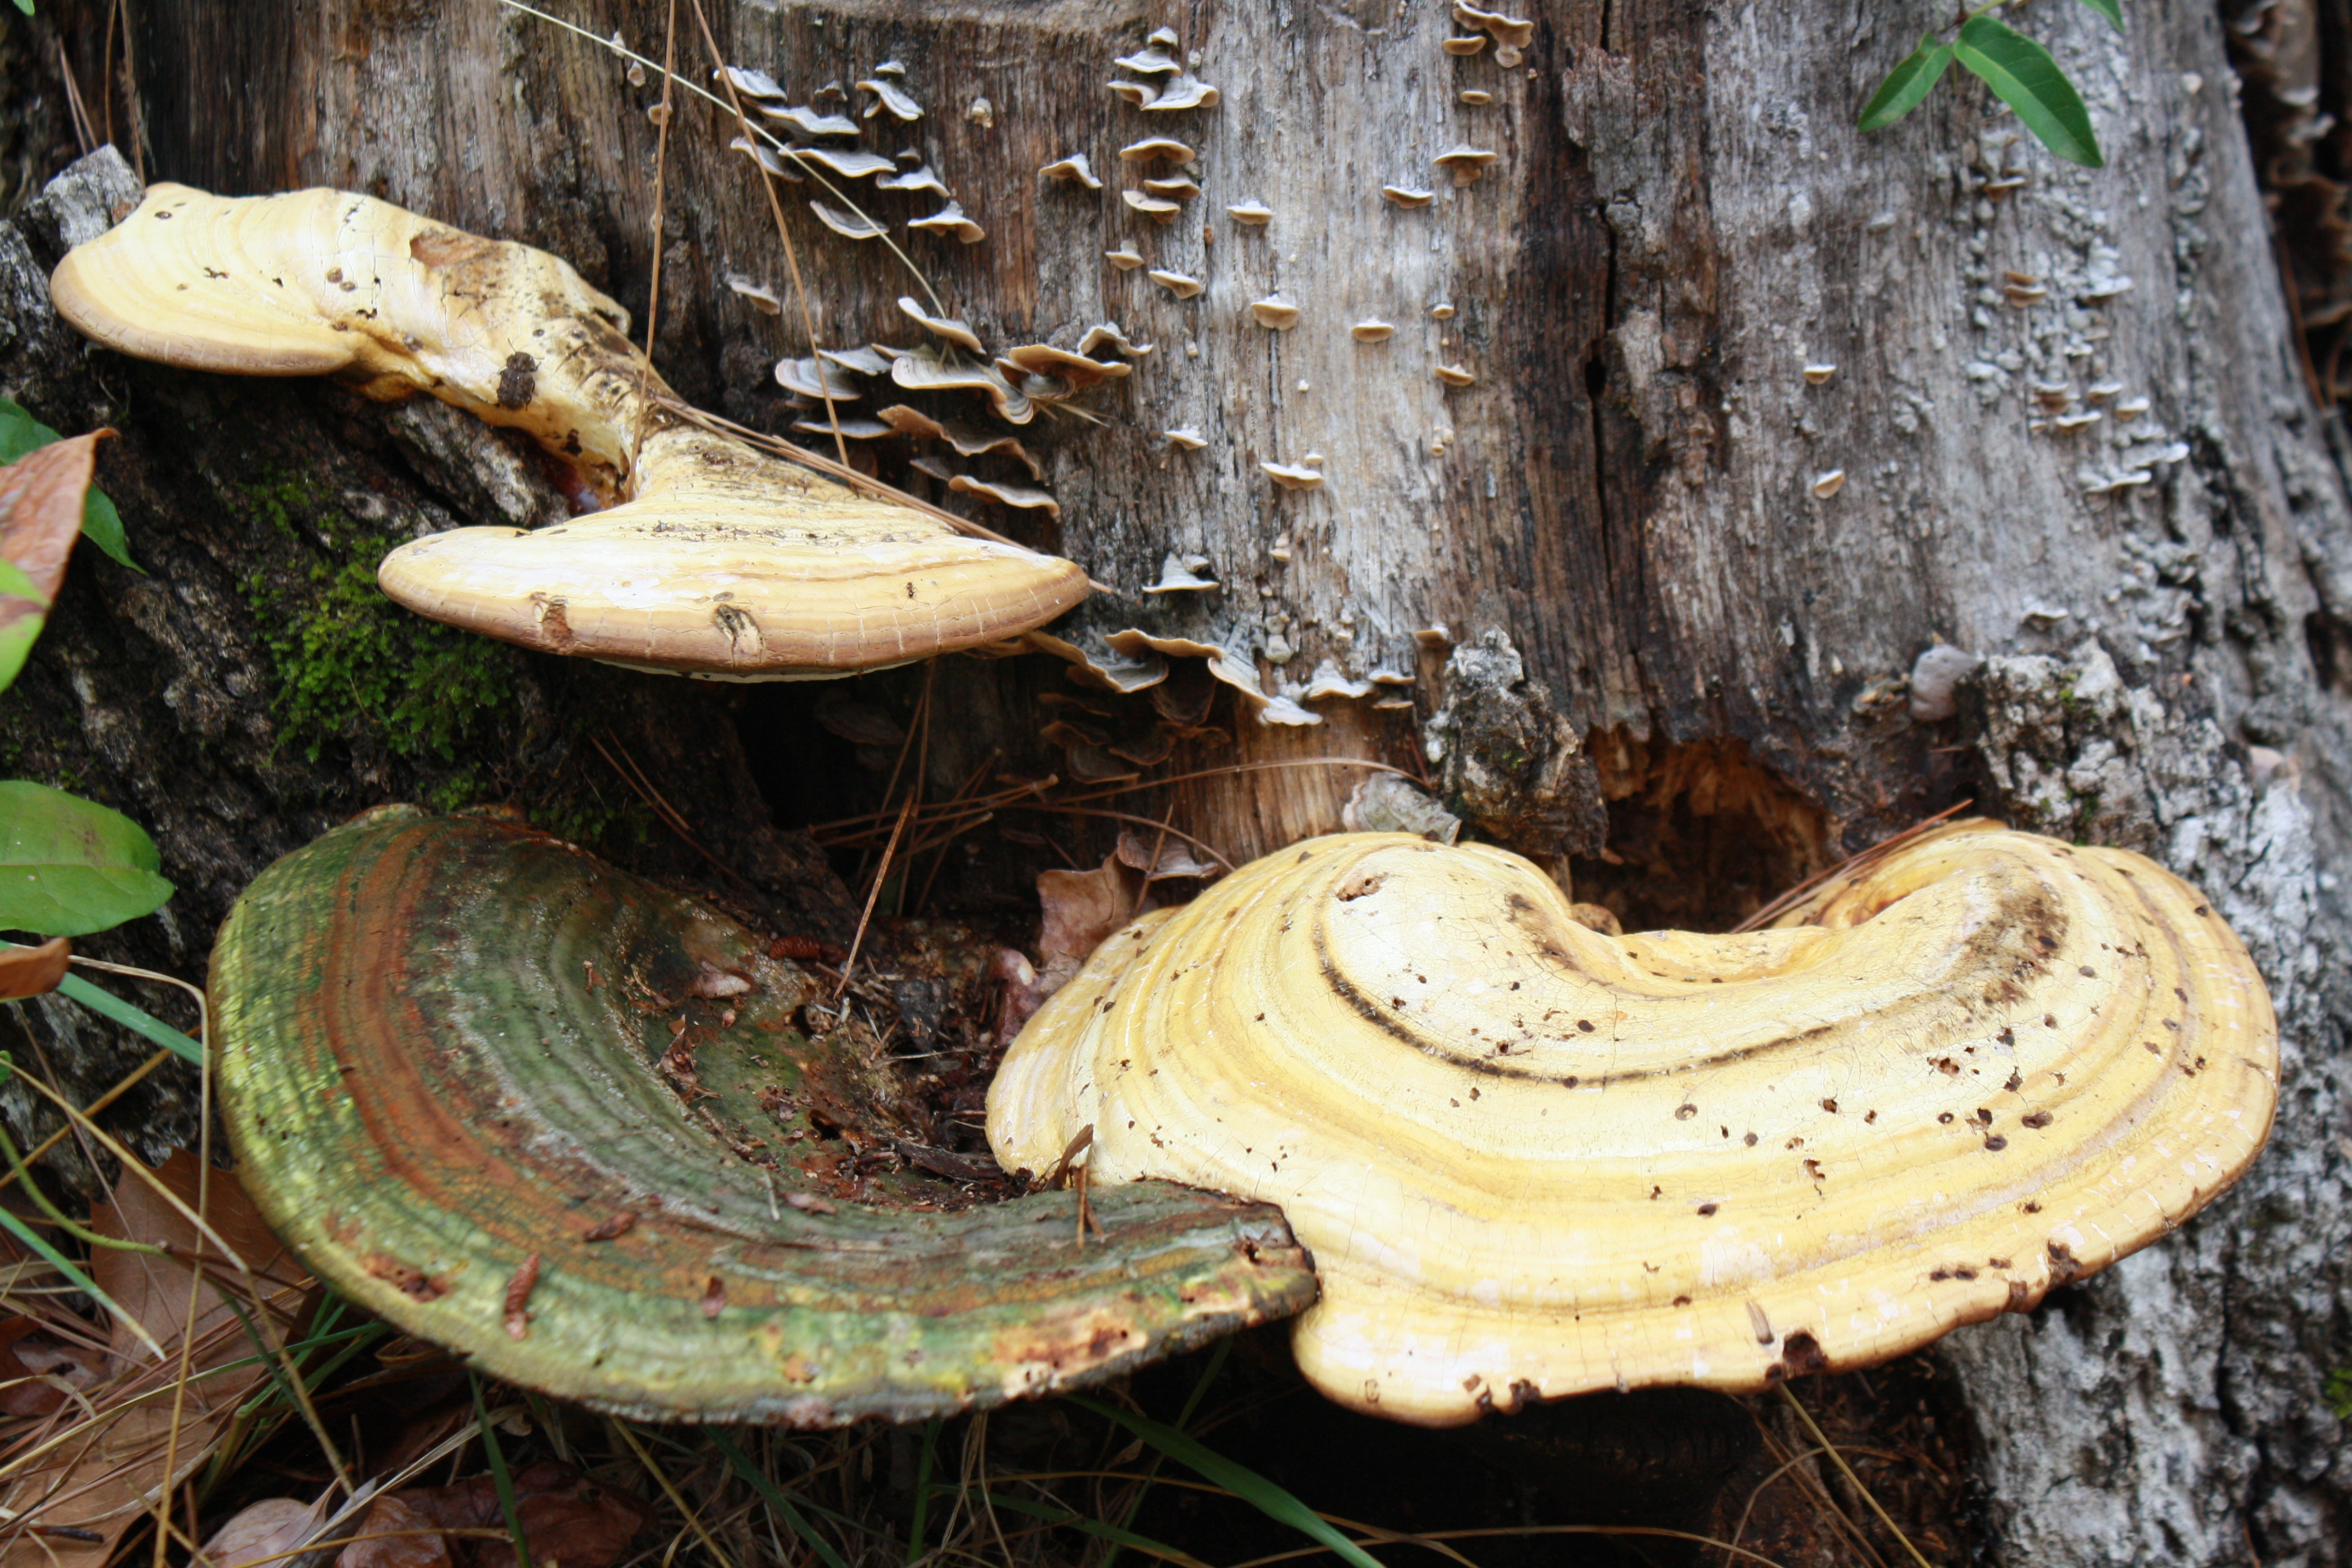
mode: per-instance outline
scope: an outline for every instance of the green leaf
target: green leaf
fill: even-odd
[[[1899,120],[1915,109],[1940,80],[1954,58],[1951,46],[1935,44],[1924,36],[1918,47],[1890,71],[1863,110],[1857,123],[1862,132],[1876,131]]]
[[[1355,1568],[1380,1568],[1380,1564],[1346,1535],[1316,1514],[1288,1490],[1172,1428],[1085,1396],[1067,1395],[1068,1402],[1120,1425],[1149,1444],[1280,1522],[1292,1526],[1325,1545]]]
[[[2062,158],[2093,168],[2105,164],[2081,97],[2046,49],[1989,15],[1977,15],[1962,26],[1953,48],[1959,63],[1986,82],[2046,148]]]
[[[45,624],[47,601],[25,573],[5,558],[0,558],[0,692],[5,692],[17,677]],[[27,611],[25,606],[26,600],[38,608]]]
[[[79,936],[102,931],[152,912],[172,896],[174,886],[159,875],[160,857],[151,838],[136,823],[113,810],[33,782],[0,782],[0,930],[24,931],[46,936]]]
[[[2083,0],[2084,4],[2107,20],[2119,34],[2125,30],[2119,0]]]
[[[86,494],[81,532],[110,557],[126,568],[144,574],[129,553],[125,531],[118,509],[95,485]],[[29,452],[62,438],[58,433],[33,418],[22,406],[6,398],[0,398],[0,467],[14,462]],[[28,0],[16,0],[30,16]]]
[[[14,0],[21,13],[27,16],[35,15],[34,0]]]
[[[199,1043],[133,1005],[69,973],[60,980],[57,992],[199,1066],[204,1065],[204,1052]]]

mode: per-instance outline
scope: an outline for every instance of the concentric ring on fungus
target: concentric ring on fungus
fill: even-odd
[[[1315,1260],[1324,1292],[1294,1333],[1301,1369],[1342,1405],[1431,1426],[1591,1390],[1679,1383],[1751,1391],[1794,1373],[1874,1363],[2041,1298],[2177,1226],[2239,1175],[2267,1136],[2277,1073],[2275,1023],[2263,983],[2236,938],[2194,889],[2147,859],[1972,823],[1939,829],[1833,879],[1765,931],[1606,936],[1578,924],[1550,878],[1510,853],[1380,833],[1321,837],[1248,865],[1179,910],[1153,912],[1118,933],[1027,1024],[990,1091],[989,1136],[1002,1164],[1045,1169],[1087,1124],[1096,1185],[1159,1176],[1278,1204]]]
[[[1162,1183],[1130,1185],[1093,1200],[1100,1235],[1076,1245],[1080,1194],[1064,1190],[980,1204],[962,1182],[845,1159],[827,1131],[907,1152],[897,1071],[861,1027],[823,1028],[822,984],[735,921],[519,824],[386,806],[357,818],[267,868],[234,905],[212,953],[213,1047],[242,1180],[273,1230],[347,1299],[499,1379],[609,1412],[657,1420],[762,1421],[803,1427],[936,1416],[1088,1384],[1303,1307],[1316,1289],[1302,1255],[1273,1209]]]

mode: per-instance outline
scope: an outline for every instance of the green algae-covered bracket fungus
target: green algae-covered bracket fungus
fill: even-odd
[[[528,647],[656,671],[726,679],[809,679],[856,673],[992,643],[1048,622],[1086,596],[1087,579],[1076,564],[1005,542],[965,537],[936,516],[835,483],[704,426],[677,400],[627,333],[628,315],[554,255],[473,236],[367,195],[321,189],[258,197],[226,197],[159,183],[119,226],[68,253],[50,279],[56,310],[88,337],[126,354],[189,369],[265,376],[337,375],[378,399],[425,394],[536,440],[600,510],[537,531],[468,526],[412,541],[388,554],[378,574],[385,593],[418,614]]]
[[[1099,1231],[1078,1242],[1079,1194],[1065,1191],[980,1204],[955,1184],[854,1155],[892,1138],[887,1075],[861,1031],[803,1032],[803,1006],[824,1000],[814,978],[769,956],[748,929],[519,824],[387,807],[342,826],[267,869],[233,909],[214,951],[211,979],[222,1100],[246,1184],[271,1225],[323,1279],[409,1333],[457,1349],[488,1374],[609,1412],[650,1419],[770,1422],[802,1426],[922,1418],[1077,1386],[1307,1306],[1317,1289],[1304,1256],[1274,1208],[1164,1183],[1140,1183],[1093,1199]]]

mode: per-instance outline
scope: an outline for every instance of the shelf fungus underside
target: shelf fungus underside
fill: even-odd
[[[1517,856],[1381,833],[1318,838],[1243,868],[1179,910],[1155,912],[1111,937],[1026,1026],[991,1090],[988,1129],[1000,1163],[1035,1164],[1090,1123],[1093,1190],[1143,1177],[1169,1178],[1277,1204],[1314,1258],[1324,1291],[1294,1332],[1301,1369],[1330,1397],[1364,1411],[1435,1426],[1588,1390],[1679,1383],[1751,1391],[1794,1373],[1870,1363],[1913,1349],[1958,1325],[2023,1309],[2179,1225],[2242,1173],[2266,1137],[2276,1088],[2276,1027],[2263,984],[2238,941],[2196,891],[2145,858],[1966,823],[1927,835],[1830,880],[1772,929],[1736,935],[1604,935],[1578,924],[1556,883]]]
[[[236,904],[215,946],[211,975],[224,1105],[246,1184],[274,1229],[335,1288],[406,1331],[462,1352],[485,1373],[632,1417],[832,1425],[866,1417],[908,1421],[1079,1385],[1304,1307],[1316,1289],[1306,1261],[1273,1208],[1158,1182],[1095,1195],[1102,1234],[1077,1245],[1077,1194],[1064,1191],[979,1204],[952,1182],[865,1162],[856,1202],[823,1152],[827,1129],[892,1127],[886,1068],[847,1034],[802,1031],[819,986],[740,925],[518,824],[385,807],[331,833],[268,869]]]

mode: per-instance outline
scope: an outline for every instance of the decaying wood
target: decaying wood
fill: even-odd
[[[977,513],[1121,589],[1083,610],[1075,636],[1135,626],[1241,647],[1272,692],[1330,661],[1416,673],[1411,712],[1332,699],[1319,728],[1267,727],[1217,709],[1226,744],[1181,743],[1170,768],[1332,755],[1409,760],[1432,721],[1445,738],[1549,735],[1535,847],[1624,913],[1733,918],[1822,861],[1970,793],[2021,826],[2146,848],[2209,890],[2258,956],[2278,995],[2290,1065],[2275,1144],[2244,1185],[2184,1233],[2043,1307],[1957,1336],[1947,1356],[1979,1418],[1978,1471],[2004,1560],[2057,1565],[2333,1562],[2352,1547],[2336,1423],[2317,1397],[2351,1289],[2341,1123],[2348,734],[2337,629],[2352,618],[2352,528],[2336,426],[2308,403],[2212,12],[2186,3],[2135,9],[2120,40],[2085,8],[2032,15],[2090,100],[2109,168],[2057,164],[1973,86],[1948,87],[1895,131],[1858,137],[1853,108],[1941,9],[1549,4],[1519,65],[1443,52],[1448,10],[1427,0],[1187,7],[704,1],[723,49],[798,95],[897,58],[923,119],[867,121],[866,147],[916,150],[988,237],[903,236],[943,306],[992,346],[1075,341],[1105,319],[1156,347],[1131,375],[1019,432],[1063,510]],[[39,769],[96,776],[159,829],[172,873],[203,890],[173,908],[184,968],[241,878],[344,809],[431,782],[435,764],[278,747],[241,574],[279,549],[247,499],[258,475],[286,468],[398,531],[536,505],[535,476],[449,427],[299,387],[240,387],[81,360],[43,321],[24,263],[9,275],[5,380],[58,425],[123,424],[102,466],[154,575],[82,562],[23,694]],[[152,173],[227,192],[337,184],[561,252],[644,318],[658,89],[586,41],[496,6],[157,3],[139,13],[146,155]],[[809,352],[793,307],[769,316],[726,276],[787,292],[773,223],[723,120],[697,106],[673,122],[657,359],[685,396],[762,429],[792,423],[772,362]],[[706,833],[756,834],[760,812],[734,734],[785,821],[870,809],[878,786],[813,779],[793,748],[816,693],[706,694],[519,659],[520,720],[597,701],[647,714]],[[1035,658],[942,667],[929,790],[940,799],[989,763],[1034,774],[1055,764],[1036,699],[1074,688]],[[1357,771],[1307,766],[1201,782],[1150,805],[1236,858],[1336,825]],[[819,223],[796,184],[784,201],[824,345],[916,342],[903,268]],[[1165,21],[1220,103],[1156,115],[1107,91],[1113,60]],[[1908,718],[1904,679],[1938,637],[1990,658],[1948,721]],[[1174,171],[1117,155],[1154,132],[1188,142],[1201,190],[1163,229],[1118,196]],[[658,54],[661,5],[583,5],[581,26]],[[1169,554],[1204,556],[1220,590],[1143,596]],[[1496,751],[1440,761],[1445,778],[1526,779],[1528,758]],[[1476,183],[1455,187],[1430,160],[1459,142],[1501,154]],[[936,192],[860,195],[894,223],[934,210]],[[967,509],[879,442],[885,476]],[[1263,471],[1314,452],[1324,483],[1289,489]],[[990,850],[962,892],[1004,891],[1012,863]],[[1248,306],[1278,291],[1301,319],[1274,331]],[[1106,188],[1039,175],[1081,152]],[[1449,691],[1435,626],[1472,658]],[[1204,281],[1188,300],[1150,280],[1154,268]],[[477,738],[527,775],[530,744]],[[1417,209],[1381,198],[1383,184],[1435,192]],[[866,699],[910,707],[886,677]]]

